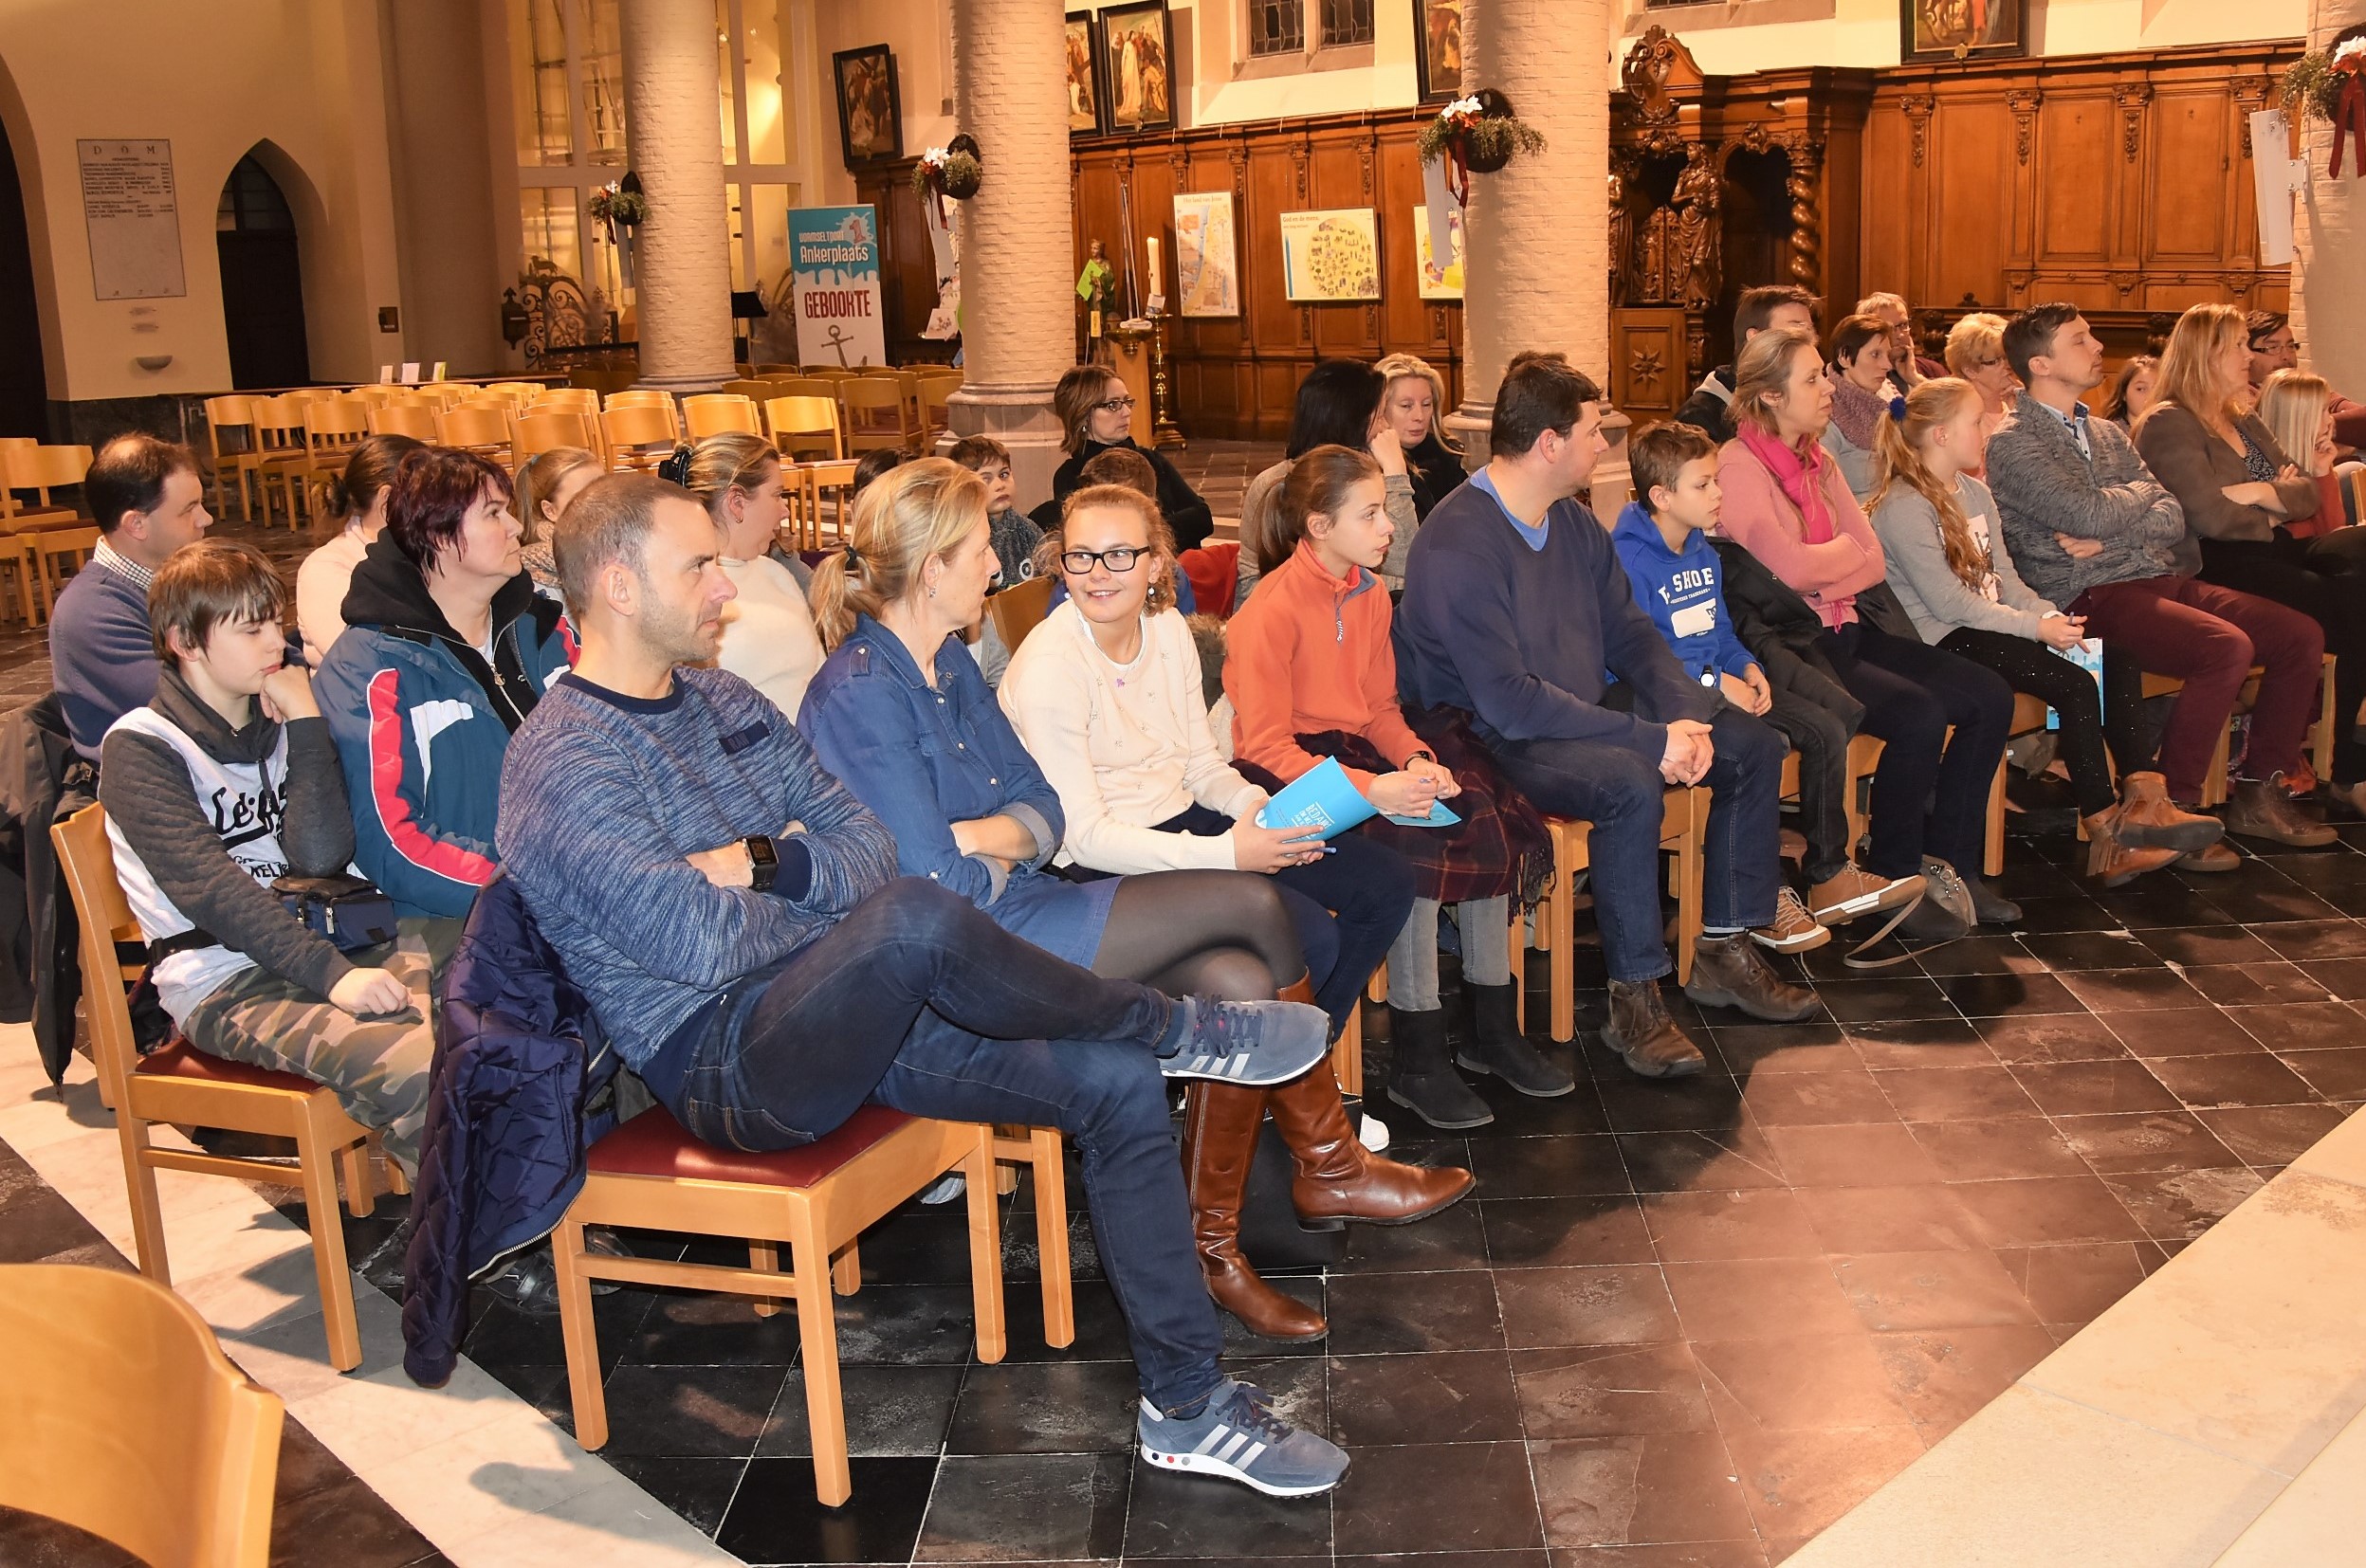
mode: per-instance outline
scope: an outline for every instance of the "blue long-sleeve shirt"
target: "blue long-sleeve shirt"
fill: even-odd
[[[1665,724],[1601,706],[1606,672],[1637,690],[1640,711],[1706,721],[1715,712],[1715,694],[1690,683],[1651,619],[1638,607],[1607,534],[1591,512],[1571,499],[1554,502],[1541,530],[1528,529],[1504,508],[1482,471],[1432,510],[1407,556],[1405,595],[1395,619],[1401,695],[1407,708],[1447,704],[1474,713],[1480,737],[1488,741],[1584,740],[1624,747],[1657,763],[1666,751]]]
[[[1610,537],[1638,605],[1651,617],[1690,680],[1699,683],[1704,673],[1743,676],[1756,662],[1736,637],[1722,600],[1718,558],[1714,548],[1700,532],[1687,533],[1681,552],[1670,550],[1651,516],[1638,503],[1628,502]]]
[[[870,616],[860,616],[855,630],[822,665],[808,687],[797,724],[823,764],[885,822],[892,833],[902,872],[938,882],[989,909],[1015,888],[1041,876],[1065,830],[1058,796],[1020,740],[966,649],[949,636],[935,657],[936,685],[930,686],[902,641]],[[952,835],[951,823],[1011,815],[1034,832],[1038,854],[1007,875],[997,859],[962,853]]]
[[[625,1061],[639,1069],[696,1012],[736,979],[805,946],[895,875],[895,848],[888,829],[822,767],[802,737],[758,689],[727,672],[686,667],[675,670],[673,693],[655,701],[628,699],[568,676],[556,682],[509,743],[503,776],[496,842],[504,867]],[[804,828],[781,848],[782,881],[769,893],[714,886],[686,857],[751,836],[781,837],[792,820]]]
[[[75,574],[58,595],[47,632],[54,683],[73,747],[95,764],[106,731],[121,715],[146,705],[156,694],[159,667],[155,652],[145,588],[108,567],[101,558]]]

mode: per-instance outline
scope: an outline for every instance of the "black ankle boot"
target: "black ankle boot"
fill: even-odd
[[[1469,1071],[1496,1076],[1521,1094],[1537,1098],[1552,1098],[1569,1094],[1574,1086],[1574,1075],[1547,1059],[1518,1029],[1516,990],[1512,983],[1489,986],[1464,982],[1473,1009],[1473,1026],[1469,1040],[1456,1057],[1457,1065]]]
[[[1485,1125],[1495,1120],[1484,1101],[1458,1075],[1446,1053],[1444,1015],[1442,1009],[1412,1012],[1389,1007],[1391,1064],[1387,1100],[1409,1110],[1434,1128],[1452,1131]]]

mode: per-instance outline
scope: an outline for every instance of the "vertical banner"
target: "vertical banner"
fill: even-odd
[[[2306,189],[2306,167],[2289,155],[2290,127],[2283,109],[2268,109],[2251,113],[2248,117],[2253,153],[2252,168],[2260,243],[2260,258],[2264,265],[2282,266],[2294,259],[2294,224],[2293,196]]]
[[[791,210],[787,215],[798,355],[801,364],[853,366],[886,364],[878,237],[873,207],[856,206]]]

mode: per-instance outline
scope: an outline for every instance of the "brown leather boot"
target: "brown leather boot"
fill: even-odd
[[[1291,1084],[1267,1091],[1275,1121],[1295,1160],[1293,1200],[1301,1220],[1316,1227],[1347,1221],[1396,1226],[1423,1219],[1456,1203],[1470,1193],[1476,1180],[1469,1171],[1452,1167],[1431,1168],[1401,1164],[1366,1150],[1356,1137],[1329,1067],[1320,1067]]]
[[[1602,1036],[1604,1043],[1622,1057],[1632,1071],[1645,1078],[1668,1078],[1700,1073],[1706,1066],[1705,1057],[1674,1025],[1660,994],[1658,979],[1625,983],[1614,979],[1609,984],[1608,1019]]]
[[[2125,807],[2116,807],[2082,819],[2088,845],[2085,873],[2108,887],[2119,886],[2149,871],[2159,869],[2179,860],[2185,851],[2165,846],[2137,847],[2126,840],[2122,831],[2126,814]]]
[[[2277,772],[2265,780],[2238,779],[2231,782],[2225,818],[2226,831],[2299,848],[2318,848],[2336,842],[2337,830],[2298,811],[2291,800],[2282,772]]]
[[[1755,1018],[1771,1022],[1797,1022],[1814,1014],[1823,1005],[1814,992],[1784,981],[1760,954],[1747,932],[1725,937],[1702,936],[1696,940],[1692,976],[1682,989],[1697,1005],[1734,1008]]]
[[[2120,776],[2120,805],[2116,818],[2118,844],[2131,848],[2169,848],[2184,853],[2204,849],[2221,839],[2225,826],[2213,817],[2181,811],[2169,796],[2164,775],[2154,771],[2139,771]]]
[[[1324,1338],[1329,1327],[1320,1313],[1266,1284],[1238,1254],[1237,1240],[1251,1163],[1266,1103],[1267,1091],[1201,1081],[1192,1083],[1186,1092],[1183,1154],[1196,1248],[1211,1297],[1254,1335],[1275,1340],[1301,1340]]]

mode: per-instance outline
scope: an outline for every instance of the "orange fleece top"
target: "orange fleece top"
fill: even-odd
[[[1302,540],[1289,560],[1263,577],[1228,624],[1228,656],[1222,684],[1234,705],[1236,758],[1260,766],[1290,783],[1322,760],[1297,744],[1295,736],[1334,731],[1358,733],[1398,766],[1426,748],[1403,720],[1399,702],[1388,593],[1379,576],[1359,566],[1347,580],[1334,576],[1321,564],[1311,544]],[[1359,790],[1368,790],[1374,776],[1356,769],[1345,770]]]

